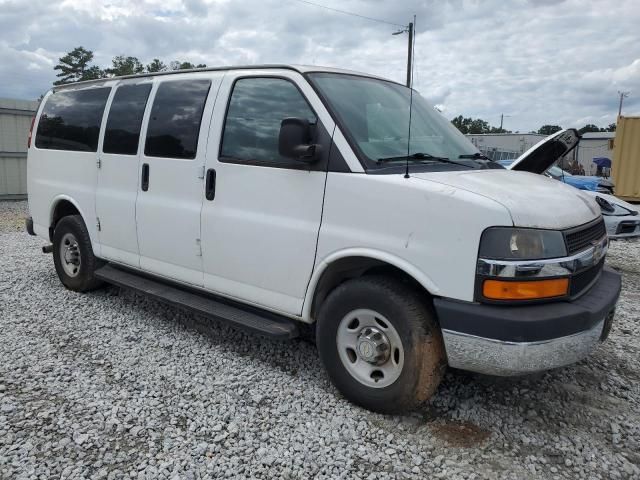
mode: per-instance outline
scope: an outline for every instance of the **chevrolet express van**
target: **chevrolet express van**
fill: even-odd
[[[46,239],[63,286],[82,293],[106,282],[146,293],[154,298],[267,336],[290,339],[312,325],[320,357],[336,387],[351,401],[378,412],[399,412],[417,405],[434,394],[446,366],[494,375],[517,375],[568,365],[585,357],[609,333],[620,288],[620,276],[603,265],[608,241],[598,203],[578,190],[538,174],[574,147],[579,137],[574,129],[560,132],[522,157],[508,170],[488,160],[417,93],[395,82],[360,73],[316,67],[273,65],[170,72],[96,80],[55,87],[44,96],[33,123],[28,154],[29,232]]]

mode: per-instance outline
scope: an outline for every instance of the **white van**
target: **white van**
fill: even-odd
[[[526,154],[509,171],[482,156],[472,144],[417,94],[394,82],[364,74],[324,68],[281,65],[224,68],[112,78],[55,87],[45,95],[33,124],[28,155],[29,232],[47,239],[61,283],[73,291],[88,291],[106,282],[134,289],[206,316],[273,337],[292,338],[300,334],[303,325],[313,325],[320,357],[337,388],[350,400],[378,412],[404,411],[427,399],[436,389],[446,366],[497,375],[517,375],[566,365],[582,359],[608,334],[620,289],[620,276],[603,265],[608,242],[598,204],[574,188],[533,173],[513,171],[545,169],[574,146],[579,137],[574,130],[564,131]]]

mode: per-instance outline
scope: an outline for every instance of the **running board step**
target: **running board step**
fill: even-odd
[[[264,313],[237,307],[207,295],[198,293],[165,283],[155,279],[108,265],[95,271],[96,277],[110,284],[144,293],[163,302],[212,319],[225,321],[233,326],[265,336],[283,339],[290,339],[298,336],[299,332],[295,321],[290,319],[266,312]]]

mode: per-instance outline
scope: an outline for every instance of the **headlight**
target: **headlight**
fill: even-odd
[[[567,255],[563,234],[558,231],[503,227],[493,227],[485,230],[481,238],[479,253],[480,258],[507,260],[537,260],[562,257]]]
[[[596,195],[595,199],[596,201],[600,207],[603,215],[609,214],[615,212],[615,207],[608,201],[602,197]]]
[[[622,206],[612,202],[610,202],[602,197],[596,196],[596,201],[601,209],[602,215],[607,216],[616,216],[637,215],[637,212],[627,209]]]

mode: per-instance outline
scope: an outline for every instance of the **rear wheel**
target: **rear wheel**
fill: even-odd
[[[346,398],[368,409],[383,413],[394,413],[411,409],[428,399],[435,391],[442,377],[446,364],[442,337],[431,306],[424,298],[424,294],[415,291],[412,287],[392,278],[373,276],[366,276],[348,281],[336,288],[328,297],[320,309],[316,332],[316,341],[320,356],[333,382]]]
[[[62,218],[55,227],[53,238],[53,254],[56,271],[63,285],[71,290],[81,292],[88,291],[100,287],[103,283],[94,277],[95,270],[101,266],[102,262],[95,257],[92,250],[90,238],[82,217],[78,215],[70,215]]]

